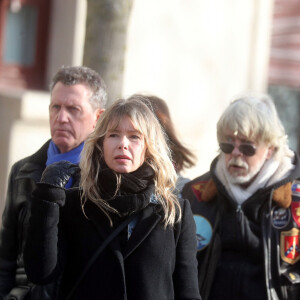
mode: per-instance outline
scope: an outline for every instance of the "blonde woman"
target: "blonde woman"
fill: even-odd
[[[77,167],[64,162],[46,169],[38,186],[34,193],[35,200],[32,204],[32,213],[24,257],[26,271],[30,279],[37,284],[44,284],[62,275],[59,299],[100,299],[111,300],[126,299],[130,300],[199,299],[197,273],[195,227],[189,203],[184,200],[178,200],[174,195],[176,175],[164,135],[158,122],[151,110],[136,95],[126,100],[119,100],[103,113],[94,131],[85,143],[80,164],[81,173],[80,188],[64,189],[64,186],[71,176],[76,177]],[[90,259],[111,233],[127,224],[91,263]]]

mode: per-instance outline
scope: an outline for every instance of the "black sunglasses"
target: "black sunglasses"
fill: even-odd
[[[238,147],[239,151],[243,154],[247,156],[251,156],[255,155],[256,151],[256,147],[254,145],[250,144],[240,144]],[[223,152],[227,154],[231,154],[235,147],[235,145],[231,143],[229,143],[223,142],[219,144],[219,146],[222,151]]]

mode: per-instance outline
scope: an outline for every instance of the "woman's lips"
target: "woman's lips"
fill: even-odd
[[[125,155],[118,155],[114,157],[116,158],[114,159],[121,160],[131,160],[131,158]]]

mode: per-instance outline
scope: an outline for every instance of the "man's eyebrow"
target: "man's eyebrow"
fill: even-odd
[[[255,141],[250,139],[246,137],[242,137],[236,136],[229,134],[228,134],[224,136],[226,140],[227,139],[229,138],[233,140],[239,139],[241,142],[246,143],[255,143]]]
[[[240,138],[241,141],[245,143],[255,143],[255,141],[251,139],[244,137],[246,138]]]
[[[77,104],[68,104],[70,105],[66,105],[66,107],[72,107],[70,108],[75,107],[81,108],[81,105]]]

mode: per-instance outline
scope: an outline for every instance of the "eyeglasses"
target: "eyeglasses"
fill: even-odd
[[[255,155],[256,151],[256,147],[254,145],[250,144],[241,144],[236,148],[238,148],[240,152],[246,156],[251,156]],[[235,144],[223,142],[219,144],[219,146],[222,151],[223,152],[227,154],[231,154],[235,147]]]

